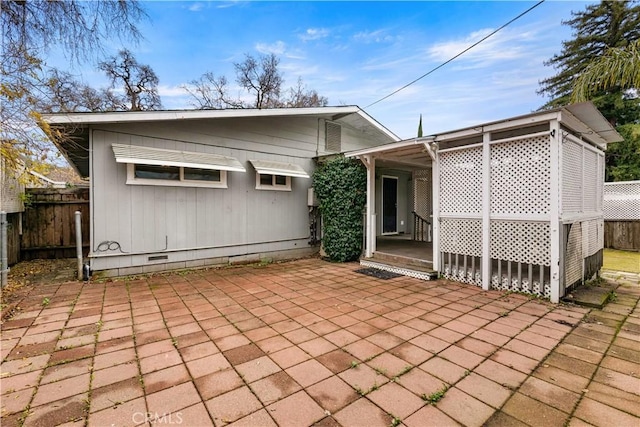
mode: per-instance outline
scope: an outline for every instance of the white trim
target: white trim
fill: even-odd
[[[440,183],[439,166],[439,155],[436,149],[434,153],[435,157],[432,164],[433,165],[432,170],[432,254],[433,262],[432,266],[435,271],[440,272],[439,226],[440,222],[439,187]]]
[[[203,153],[175,150],[162,149],[142,146],[136,146],[112,143],[112,148],[117,163],[138,164],[165,166],[171,166],[195,168],[228,171],[247,172],[238,160],[232,157],[208,153]]]
[[[291,191],[291,176],[289,176],[278,174],[269,174],[271,173],[262,174],[256,171],[256,185],[255,190],[276,191]],[[263,175],[270,175],[272,178],[272,184],[270,185],[262,184],[260,178]],[[282,185],[276,184],[276,176],[284,176],[286,180],[286,184]]]
[[[260,160],[248,160],[253,166],[257,173],[262,174],[277,175],[304,178],[311,178],[301,166],[295,164],[280,162]]]
[[[381,235],[394,235],[398,234],[398,190],[399,178],[396,176],[385,175],[381,175]],[[385,218],[384,201],[384,178],[395,180],[396,188],[395,218],[396,220],[395,231],[391,232],[384,232],[384,222]]]
[[[344,156],[349,158],[381,153],[394,150],[396,149],[400,149],[416,145],[424,144],[426,140],[427,141],[432,141],[434,137],[425,137],[408,140],[405,140],[364,149],[345,152]]]
[[[439,152],[444,153],[448,152],[466,150],[474,148],[482,147],[484,143],[476,143],[472,144],[468,144],[450,148],[442,149],[438,149]]]
[[[546,130],[540,132],[521,135],[513,137],[494,140],[490,141],[490,144],[497,144],[511,142],[518,141],[531,138],[535,138],[541,136],[549,136],[551,131],[550,130]]]
[[[159,186],[170,187],[192,187],[215,188],[228,188],[227,183],[227,171],[223,170],[220,170],[220,181],[188,180],[184,179],[184,167],[179,167],[180,180],[156,179],[139,178],[135,177],[135,168],[136,164],[131,163],[127,163],[127,176],[126,185],[133,185]]]

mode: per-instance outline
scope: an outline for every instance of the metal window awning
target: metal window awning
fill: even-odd
[[[208,153],[202,153],[162,149],[147,147],[118,144],[113,143],[112,147],[117,163],[126,163],[152,165],[185,167],[215,170],[246,172],[245,168],[242,165],[236,158]]]
[[[311,178],[302,167],[298,165],[289,163],[261,160],[249,160],[259,174],[265,174],[287,176],[305,178]]]

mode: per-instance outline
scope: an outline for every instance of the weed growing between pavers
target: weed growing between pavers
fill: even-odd
[[[443,388],[434,392],[429,395],[423,394],[422,397],[425,401],[433,405],[436,405],[438,401],[440,401],[445,395],[449,387],[445,384],[443,382]]]

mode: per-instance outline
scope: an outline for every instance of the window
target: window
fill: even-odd
[[[129,163],[127,166],[127,184],[140,185],[153,185],[174,186],[197,187],[227,188],[227,179],[226,171],[221,170],[171,166],[162,166],[138,164]]]
[[[178,186],[191,187],[227,188],[227,171],[246,172],[245,168],[235,158],[216,154],[162,149],[151,147],[124,145],[113,143],[112,148],[117,163],[125,163],[127,167],[127,184],[134,185]]]
[[[288,176],[269,174],[261,174],[256,171],[256,189],[265,190],[291,191],[291,178],[292,177]]]
[[[269,160],[249,160],[254,167],[256,172],[256,189],[261,190],[291,191],[291,177],[305,178],[309,178],[308,174],[300,165]]]

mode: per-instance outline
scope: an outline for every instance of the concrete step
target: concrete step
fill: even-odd
[[[404,275],[410,277],[412,277],[424,280],[434,280],[438,278],[438,273],[429,268],[422,266],[409,265],[396,262],[383,261],[375,258],[364,258],[360,260],[360,264],[364,267],[369,267]]]
[[[385,253],[381,252],[375,252],[371,260],[376,262],[385,263],[398,266],[428,271],[432,271],[433,269],[432,261],[392,254]]]

